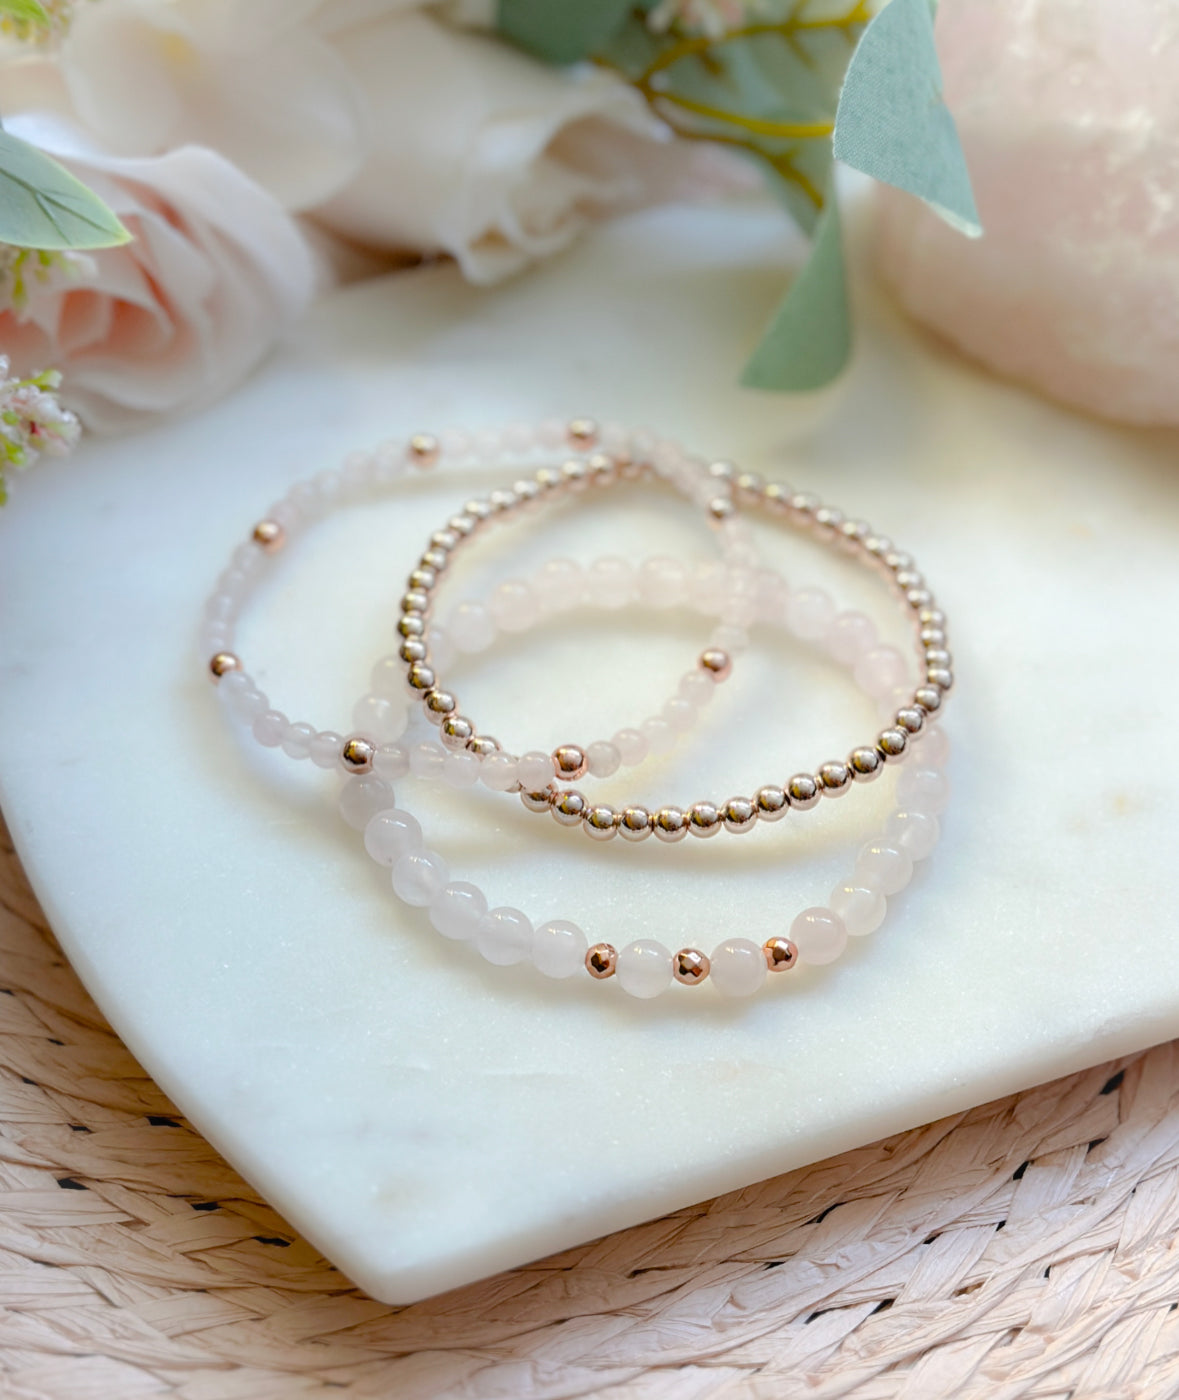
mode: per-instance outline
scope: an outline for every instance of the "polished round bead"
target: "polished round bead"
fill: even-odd
[[[527,790],[539,791],[545,788],[554,780],[554,765],[551,755],[538,751],[529,751],[520,757],[517,764],[518,779]]]
[[[396,781],[410,773],[408,748],[401,743],[380,744],[373,762],[373,772],[386,781]]]
[[[791,924],[790,941],[794,943],[800,960],[804,963],[827,964],[836,960],[843,952],[846,947],[848,935],[841,919],[830,909],[823,907],[812,907],[801,912]]]
[[[583,794],[574,789],[563,789],[556,792],[551,805],[551,810],[554,820],[562,826],[572,827],[580,824],[589,806]]]
[[[436,744],[425,742],[413,744],[409,751],[410,772],[417,778],[431,781],[441,779],[445,762],[445,752]]]
[[[692,835],[703,838],[715,836],[722,828],[723,820],[719,811],[713,803],[706,801],[693,803],[688,812],[688,828]]]
[[[426,614],[430,607],[430,596],[426,591],[414,589],[408,591],[402,596],[400,604],[403,613],[411,613]]]
[[[589,947],[585,955],[584,964],[591,977],[601,980],[614,976],[616,972],[618,955],[616,949],[608,943],[599,943]]]
[[[639,729],[628,727],[615,732],[612,742],[619,752],[622,764],[629,767],[638,765],[646,758],[649,750],[647,739]]]
[[[522,787],[519,795],[522,804],[528,811],[539,814],[549,811],[555,792],[554,787],[548,786],[542,789],[529,791],[526,787]]]
[[[431,433],[416,433],[408,440],[407,457],[414,466],[423,469],[433,466],[438,460],[441,448],[438,438]]]
[[[711,981],[719,993],[726,997],[742,997],[752,995],[762,986],[768,969],[760,946],[748,939],[738,937],[725,940],[713,950],[710,960]]]
[[[443,719],[439,727],[439,738],[444,747],[452,751],[461,751],[466,749],[474,734],[474,726],[468,718],[459,714],[451,714]]]
[[[423,848],[422,830],[416,818],[410,813],[392,806],[377,810],[369,819],[364,828],[364,845],[369,856],[379,864],[391,867],[403,855]]]
[[[339,766],[343,736],[333,731],[319,731],[309,745],[309,755],[312,763],[319,768],[330,769]]]
[[[876,698],[886,697],[895,689],[905,683],[909,668],[902,654],[891,646],[877,646],[862,655],[855,665],[853,674],[857,684],[870,695]]]
[[[597,605],[610,610],[614,610],[625,606],[634,598],[636,586],[634,569],[628,561],[620,557],[608,556],[594,560],[587,572],[587,597]]]
[[[826,797],[840,797],[849,790],[853,781],[853,775],[848,765],[839,761],[830,761],[821,765],[816,774],[816,780],[821,794]]]
[[[944,648],[931,649],[925,649],[924,658],[927,669],[934,668],[948,668],[952,666],[952,654]]]
[[[848,935],[857,937],[871,934],[881,925],[886,913],[886,900],[879,890],[851,882],[837,886],[832,892],[829,901],[829,907],[842,921]]]
[[[902,847],[884,840],[867,843],[860,851],[855,862],[855,883],[880,891],[885,896],[896,894],[909,883],[913,872],[913,860]]]
[[[402,662],[412,665],[416,663],[424,662],[428,654],[428,649],[423,639],[419,638],[407,638],[402,641],[398,649],[398,655]],[[404,675],[402,679],[404,685]]]
[[[414,661],[409,667],[407,674],[407,684],[413,691],[424,692],[429,691],[435,686],[436,678],[433,669],[422,661]]]
[[[466,750],[483,759],[491,754],[500,752],[502,747],[498,739],[486,734],[475,734],[466,742]]]
[[[777,821],[786,815],[789,809],[789,799],[784,788],[773,785],[768,785],[760,788],[755,797],[758,816],[761,821]]]
[[[715,683],[704,670],[697,669],[684,673],[680,678],[677,689],[678,697],[688,702],[697,710],[710,703],[715,693]]]
[[[280,711],[269,709],[256,717],[253,723],[252,730],[255,740],[264,747],[272,748],[279,747],[285,738],[290,726],[289,718]]]
[[[804,588],[789,593],[786,609],[786,620],[789,630],[796,636],[805,640],[818,640],[824,636],[834,620],[835,606],[829,595],[823,590],[816,588]]]
[[[358,831],[364,831],[372,817],[378,812],[395,807],[394,791],[390,785],[372,774],[348,779],[341,790],[338,803],[340,813],[347,826]]]
[[[407,587],[412,590],[421,590],[429,593],[437,585],[437,574],[433,569],[429,568],[418,567],[411,572],[407,581]]]
[[[213,679],[218,680],[229,672],[241,670],[241,661],[235,654],[223,651],[212,656],[209,663],[209,670]]]
[[[447,864],[438,853],[427,849],[408,852],[399,857],[392,869],[392,883],[394,891],[404,903],[417,907],[424,907],[432,904],[441,889],[447,884],[449,874]]]
[[[579,926],[572,922],[557,919],[546,922],[535,929],[532,942],[531,957],[534,964],[543,975],[555,979],[564,979],[574,975],[584,966],[588,940]]]
[[[377,748],[376,744],[364,735],[352,734],[345,739],[341,747],[341,764],[348,773],[363,774],[370,773]]]
[[[457,708],[457,698],[451,693],[436,687],[424,692],[422,697],[424,713],[427,719],[436,724],[440,724],[444,718],[456,712]]]
[[[756,801],[743,797],[731,797],[723,806],[720,813],[725,829],[731,833],[740,834],[751,830],[757,823],[759,811]]]
[[[903,730],[911,736],[920,734],[925,726],[926,719],[925,712],[918,706],[904,706],[897,711],[895,717],[895,727]]]
[[[513,633],[526,631],[535,624],[539,616],[538,600],[533,588],[527,581],[519,579],[508,579],[500,583],[493,592],[491,603],[491,611],[497,625],[505,632]]]
[[[796,967],[798,959],[798,949],[790,939],[780,936],[773,936],[765,941],[760,951],[767,971],[776,973],[790,970]]]
[[[949,692],[953,686],[953,673],[948,667],[929,667],[926,673],[926,679],[929,685],[938,686],[942,692]]]
[[[913,700],[929,715],[936,714],[942,706],[943,694],[939,687],[931,685],[924,685],[917,688],[914,693]]]
[[[700,984],[708,977],[710,969],[710,959],[702,951],[692,948],[677,950],[672,959],[672,974],[674,979],[683,985],[694,986]]]
[[[648,809],[640,806],[628,806],[620,813],[617,829],[619,834],[626,840],[635,842],[647,839],[653,831],[653,818]]]
[[[547,561],[537,573],[533,586],[541,611],[550,614],[564,611],[578,605],[584,598],[587,586],[585,572],[577,561],[565,558],[555,558]]]
[[[874,623],[863,613],[856,611],[845,611],[836,615],[830,624],[824,638],[824,644],[831,655],[844,665],[853,665],[876,645],[877,633]]]
[[[592,776],[600,778],[610,777],[619,770],[622,760],[620,752],[616,745],[608,741],[600,740],[588,745],[585,751],[588,773]],[[551,771],[552,761],[546,756]]]
[[[641,939],[633,942],[620,950],[617,959],[616,975],[624,991],[638,999],[650,999],[664,992],[670,985],[672,978],[672,960],[670,951],[656,940]]]
[[[944,648],[947,644],[947,634],[944,628],[938,627],[923,626],[919,632],[918,640],[923,648]]]
[[[515,788],[519,781],[517,770],[517,760],[514,756],[501,752],[495,752],[482,760],[481,779],[485,786],[494,791],[508,792]]]
[[[486,897],[478,887],[468,882],[452,882],[442,886],[429,902],[429,918],[432,925],[442,936],[455,941],[466,941],[474,938],[487,911]]]
[[[567,442],[577,450],[585,450],[597,445],[599,438],[599,430],[596,421],[587,417],[579,417],[569,421],[566,431]]]
[[[227,703],[233,716],[241,723],[251,725],[271,708],[267,696],[256,687],[250,684],[227,692]],[[338,749],[333,757],[333,764],[338,761]]]
[[[426,630],[426,623],[424,614],[416,612],[405,612],[399,618],[396,625],[396,630],[403,638],[416,637],[423,637]]]
[[[670,752],[675,746],[676,736],[669,723],[663,717],[655,716],[644,720],[639,728],[645,740],[650,754],[660,755]]]
[[[356,731],[371,736],[381,742],[391,742],[401,737],[407,728],[409,715],[402,686],[400,694],[394,698],[372,693],[363,697],[353,706],[352,719]]]
[[[552,769],[559,781],[577,781],[588,772],[588,763],[585,751],[580,746],[573,744],[564,744],[557,747],[551,754]]]
[[[700,669],[716,683],[722,682],[731,675],[732,667],[732,658],[728,652],[720,648],[711,647],[706,649],[700,654],[699,661]]]
[[[736,507],[733,501],[728,497],[718,495],[708,500],[706,510],[711,520],[718,523],[724,522],[733,518],[736,512]]]
[[[884,758],[875,747],[860,746],[853,750],[849,756],[847,766],[854,782],[871,782],[880,776],[884,768]]]
[[[898,806],[913,810],[918,810],[937,816],[944,811],[948,801],[950,787],[949,781],[944,774],[934,769],[909,766],[901,774],[897,784],[896,797]]]
[[[533,926],[527,916],[520,910],[509,907],[496,907],[486,913],[476,929],[474,940],[480,954],[490,963],[502,966],[514,965],[528,960],[531,955],[533,942]]]
[[[661,712],[661,718],[666,722],[673,734],[679,735],[689,732],[694,726],[698,717],[698,711],[695,705],[677,695],[665,703]]]
[[[282,548],[286,539],[286,531],[280,523],[272,519],[264,519],[255,526],[252,533],[252,540],[268,553],[274,553]]]
[[[446,628],[460,651],[469,654],[477,654],[487,649],[495,640],[497,628],[490,611],[482,604],[475,602],[463,602],[451,613],[447,621]]]
[[[932,851],[940,836],[940,826],[937,817],[922,811],[902,810],[892,812],[886,824],[885,835],[890,845],[899,846],[915,862],[926,858]]]
[[[316,732],[313,726],[305,722],[297,722],[289,725],[281,742],[282,749],[287,756],[297,760],[304,760],[310,758],[310,746]]]
[[[618,816],[613,807],[603,804],[590,806],[583,817],[584,829],[587,835],[596,840],[602,841],[611,839],[616,835]]]
[[[812,808],[820,801],[821,793],[817,779],[812,774],[795,774],[786,785],[786,791],[791,807],[804,811]]]
[[[444,759],[441,773],[442,781],[449,787],[456,790],[465,790],[475,786],[479,781],[481,774],[481,763],[475,756],[463,750],[447,751]]]
[[[647,558],[638,568],[636,585],[639,599],[645,606],[658,610],[680,605],[686,600],[688,583],[688,567],[682,560],[664,556]]]
[[[653,828],[655,836],[663,842],[671,843],[679,841],[687,835],[689,827],[688,814],[678,807],[667,806],[659,809],[653,818]]]
[[[915,752],[915,760],[920,766],[941,769],[947,762],[950,755],[950,746],[948,737],[941,726],[928,725],[923,732],[919,746]]]
[[[904,729],[897,727],[891,727],[881,731],[877,739],[877,747],[883,756],[886,763],[895,762],[903,757],[908,747],[909,738],[907,733]]]

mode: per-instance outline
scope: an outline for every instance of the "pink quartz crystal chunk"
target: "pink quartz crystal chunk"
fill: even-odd
[[[1179,8],[1168,0],[946,0],[938,16],[938,39],[948,102],[957,122],[985,229],[984,238],[967,242],[911,196],[883,190],[878,227],[880,267],[910,314],[997,372],[1087,411],[1130,423],[1179,425]]]

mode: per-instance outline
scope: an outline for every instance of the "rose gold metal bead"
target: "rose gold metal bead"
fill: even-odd
[[[619,469],[615,459],[605,452],[595,452],[586,458],[586,464],[592,483],[599,485],[607,485],[616,479]]]
[[[417,433],[409,439],[407,454],[409,459],[415,466],[424,469],[434,465],[438,460],[440,453],[440,445],[437,437],[429,433]]]
[[[551,786],[542,791],[536,792],[529,792],[522,789],[520,794],[521,801],[527,810],[536,813],[541,813],[549,810],[554,792]]]
[[[435,687],[427,690],[422,697],[424,711],[428,720],[439,725],[446,718],[457,711],[457,698],[451,693]]]
[[[209,660],[209,670],[214,680],[218,680],[229,672],[242,669],[240,660],[235,654],[228,652],[218,652]]]
[[[583,794],[574,789],[562,789],[555,791],[550,810],[554,819],[558,824],[569,827],[579,825],[588,809],[589,805]]]
[[[918,613],[918,620],[922,626],[945,627],[946,619],[944,612],[940,608],[934,607],[922,608]]]
[[[588,772],[588,761],[584,750],[579,745],[567,744],[559,746],[553,751],[552,756],[556,777],[563,781],[577,781]]]
[[[930,715],[935,714],[942,706],[942,690],[936,685],[926,685],[917,688],[914,693],[914,701]]]
[[[786,937],[772,937],[763,944],[763,952],[768,970],[772,972],[780,972],[792,969],[796,964],[798,955],[796,945]]]
[[[423,639],[415,637],[410,637],[403,640],[399,647],[398,654],[403,661],[411,664],[424,661],[429,652]]]
[[[741,472],[734,481],[734,490],[739,498],[747,503],[752,503],[760,498],[765,488],[764,478],[759,473]]]
[[[688,813],[689,829],[692,835],[705,839],[716,835],[722,827],[722,817],[716,806],[708,801],[693,803]]]
[[[677,842],[687,836],[689,825],[688,816],[682,809],[672,806],[659,808],[654,817],[653,824],[654,835],[660,840],[669,843]]]
[[[754,801],[745,797],[729,798],[721,810],[721,816],[726,830],[732,833],[739,834],[749,831],[756,825],[758,818],[758,807]]]
[[[485,757],[493,753],[500,752],[502,748],[500,741],[492,736],[483,734],[475,734],[466,743],[466,749],[478,757]]]
[[[411,589],[403,595],[400,606],[403,612],[413,612],[425,614],[430,606],[430,597],[428,591],[417,589]]]
[[[839,761],[830,761],[821,765],[816,776],[822,795],[828,797],[839,797],[848,791],[852,784],[852,774],[847,764]]]
[[[570,445],[579,450],[587,449],[597,444],[599,432],[597,423],[592,418],[580,417],[570,421],[567,426],[567,435]]]
[[[447,522],[447,530],[462,538],[466,538],[476,529],[479,522],[472,515],[461,513],[449,518]]]
[[[601,841],[613,839],[617,832],[618,822],[618,815],[613,807],[603,804],[588,807],[583,818],[583,828],[586,834],[593,839]]]
[[[896,727],[904,730],[911,735],[919,734],[923,730],[926,718],[924,710],[917,706],[905,706],[896,711],[895,720]]]
[[[418,568],[423,569],[432,569],[436,574],[445,571],[449,561],[449,552],[436,546],[432,546],[424,552],[419,561]]]
[[[927,669],[935,667],[940,668],[949,668],[952,664],[952,655],[947,648],[930,648],[925,650],[924,657]]]
[[[626,840],[635,842],[647,839],[653,832],[653,818],[648,809],[640,806],[629,806],[622,811],[618,825],[618,832]]]
[[[520,503],[520,499],[513,490],[500,488],[492,491],[489,495],[488,499],[494,511],[498,514],[505,513],[515,509]]]
[[[537,470],[534,475],[534,479],[541,490],[546,493],[551,491],[564,484],[564,476],[559,469],[545,467]]]
[[[785,789],[774,785],[768,785],[759,790],[755,798],[760,821],[776,821],[785,816],[789,809],[789,799]]]
[[[731,673],[732,667],[732,660],[729,653],[719,648],[708,648],[700,654],[698,662],[700,668],[715,682],[720,683],[727,679]]]
[[[707,509],[710,518],[715,522],[723,522],[732,518],[737,510],[731,498],[723,496],[718,496],[708,500]]]
[[[584,490],[589,481],[589,471],[584,461],[577,459],[573,459],[562,464],[561,474],[564,484],[572,491]]]
[[[673,978],[682,984],[692,986],[697,985],[708,977],[710,970],[710,960],[702,951],[692,948],[685,948],[676,952],[673,957]]]
[[[895,762],[902,758],[908,746],[908,734],[901,728],[892,727],[881,731],[877,738],[877,747],[884,757],[886,763]]]
[[[717,460],[710,463],[707,470],[709,476],[716,480],[723,481],[732,481],[737,475],[737,468],[732,462],[725,460]]]
[[[617,950],[609,943],[598,943],[588,949],[585,958],[585,966],[591,977],[601,981],[615,974],[617,962]]]
[[[371,772],[373,760],[376,753],[376,746],[368,739],[361,735],[352,735],[345,739],[341,751],[341,756],[344,767],[352,774],[365,774]]]
[[[463,513],[479,522],[483,521],[495,513],[494,507],[485,499],[473,498],[465,503],[463,507]]]
[[[931,604],[933,600],[933,595],[929,589],[922,587],[916,587],[906,590],[904,596],[908,605],[916,611],[920,610]]]
[[[863,783],[875,780],[883,772],[884,764],[880,752],[874,747],[861,746],[853,750],[849,756],[847,765],[854,781]]]
[[[821,797],[820,786],[812,774],[795,774],[785,786],[791,807],[801,810],[808,810],[816,805]]]
[[[408,580],[408,589],[413,590],[419,590],[428,593],[434,588],[437,582],[437,572],[431,568],[418,567],[410,573]]]
[[[397,620],[396,631],[404,638],[425,636],[426,624],[424,615],[420,613],[406,612]]]
[[[953,675],[951,669],[944,667],[931,667],[927,669],[926,679],[929,684],[940,688],[942,692],[949,692],[953,685]]]
[[[433,669],[422,661],[415,661],[410,665],[407,675],[407,684],[414,691],[426,692],[434,688],[436,678]]]
[[[273,554],[282,548],[286,539],[286,533],[282,525],[275,521],[268,519],[264,519],[255,526],[252,535],[253,540],[265,551]]]
[[[521,503],[527,503],[536,499],[541,493],[541,487],[535,480],[528,478],[522,478],[514,482],[511,489],[514,494]]]
[[[453,713],[446,716],[440,724],[440,739],[444,747],[453,751],[466,750],[474,734],[474,726],[465,716]]]
[[[920,631],[919,639],[923,648],[939,648],[946,646],[947,636],[945,628],[923,626]]]

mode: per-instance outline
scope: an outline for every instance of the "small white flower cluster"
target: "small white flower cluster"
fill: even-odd
[[[648,14],[647,27],[655,33],[663,33],[675,26],[689,34],[699,34],[712,39],[718,39],[747,23],[761,7],[757,0],[663,0]]]
[[[74,251],[28,249],[0,243],[0,311],[11,310],[20,321],[28,303],[31,280],[49,291],[56,292],[71,284],[87,281],[95,276],[96,268],[94,257]]]
[[[80,426],[77,417],[58,403],[56,393],[61,381],[61,375],[55,370],[43,371],[27,379],[8,378],[9,359],[0,354],[0,504],[6,499],[4,473],[7,468],[23,469],[31,465],[42,454],[59,456],[71,451],[79,436]]]

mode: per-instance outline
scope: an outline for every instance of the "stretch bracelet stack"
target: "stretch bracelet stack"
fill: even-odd
[[[948,789],[941,769],[949,748],[936,720],[953,682],[944,616],[910,558],[866,525],[787,487],[694,458],[668,441],[576,420],[566,426],[473,435],[415,435],[407,444],[349,456],[341,470],[292,487],[235,553],[206,609],[201,646],[230,713],[263,745],[350,775],[340,802],[346,821],[363,830],[370,855],[391,867],[394,892],[406,903],[428,907],[433,925],[449,938],[472,941],[491,963],[532,962],[550,976],[565,977],[582,967],[596,980],[612,979],[636,997],[654,996],[674,982],[693,987],[709,980],[727,995],[756,991],[768,972],[834,961],[852,936],[872,932],[884,916],[886,898],[900,889],[935,842]],[[390,783],[407,775],[519,793],[524,807],[602,840],[620,834],[629,841],[743,831],[842,794],[916,752],[897,784],[898,807],[880,838],[863,848],[850,879],[764,942],[728,937],[710,953],[691,946],[672,952],[654,939],[589,944],[578,926],[559,919],[536,928],[519,909],[492,909],[474,885],[451,881],[444,859],[425,845],[416,818],[395,800]],[[433,535],[408,577],[397,623],[398,651],[374,667],[371,691],[357,702],[351,735],[289,721],[249,678],[232,648],[235,621],[266,560],[296,531],[337,503],[357,500],[398,480],[411,466],[431,467],[448,455],[463,464],[544,456],[564,448],[577,455],[519,477],[510,486],[470,500]],[[591,601],[616,610],[640,599],[662,608],[686,604],[721,622],[661,713],[604,741],[512,755],[459,712],[457,700],[435,673],[460,651],[483,652],[499,631],[520,632],[566,607]],[[882,706],[889,721],[873,743],[749,797],[655,809],[592,803],[560,780],[605,776],[670,746],[733,668],[731,658],[748,645],[748,627],[759,621],[777,623],[851,667],[858,683]],[[664,481],[703,507],[719,535],[724,560],[708,569],[717,590],[692,589],[689,566],[677,560],[599,560],[585,569],[569,560],[550,560],[536,579],[500,583],[491,604],[462,603],[441,628],[432,620],[436,590],[457,549],[486,528],[551,497],[644,477]],[[882,570],[914,625],[920,671],[915,688],[904,684],[909,667],[900,651],[878,644],[874,624],[860,612],[840,612],[821,589],[788,590],[777,572],[760,567],[743,511],[755,505]],[[400,742],[408,724],[407,696],[437,728],[439,742]]]

